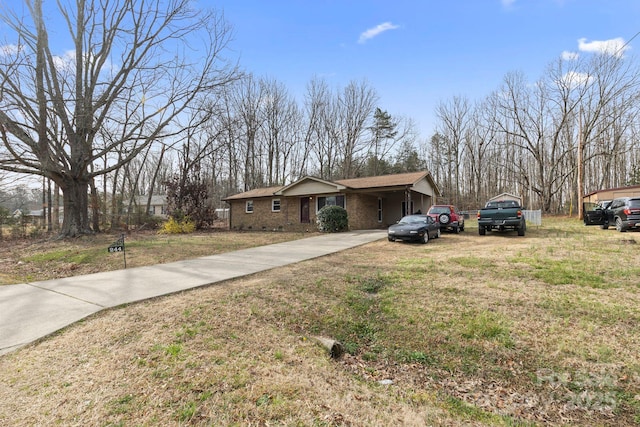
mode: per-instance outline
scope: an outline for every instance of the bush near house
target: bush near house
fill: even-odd
[[[182,220],[178,220],[171,216],[163,225],[161,229],[157,232],[160,234],[174,234],[189,233],[193,233],[196,229],[195,223],[187,217],[183,218]]]
[[[342,232],[348,230],[348,215],[346,210],[339,206],[325,206],[318,211],[317,219],[318,229],[323,232]]]

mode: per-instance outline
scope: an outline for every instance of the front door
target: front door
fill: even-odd
[[[300,199],[300,222],[303,223],[310,223],[310,214],[309,216],[310,208],[310,200],[308,197],[304,197]]]

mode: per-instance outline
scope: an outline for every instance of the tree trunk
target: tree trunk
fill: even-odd
[[[88,210],[88,197],[89,184],[88,180],[72,179],[66,179],[60,186],[63,193],[64,217],[60,235],[63,237],[76,237],[85,234],[93,234],[89,225]]]
[[[157,166],[154,171],[153,177],[152,178],[146,205],[145,210],[146,214],[150,212],[152,198],[154,193],[154,184],[156,183],[158,175],[162,165],[162,163],[166,149],[166,145],[163,144],[161,150],[158,160]]]
[[[53,228],[52,221],[52,196],[51,183],[51,179],[47,179],[47,230],[48,232],[52,232]]]
[[[100,232],[100,201],[96,186],[93,178],[90,183],[91,195],[91,204],[92,216],[93,232]]]
[[[53,205],[52,220],[53,228],[56,232],[60,230],[60,216],[59,218],[60,212],[60,193],[58,184],[54,180],[53,201]]]

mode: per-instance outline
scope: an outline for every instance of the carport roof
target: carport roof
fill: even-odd
[[[339,180],[335,181],[335,183],[340,184],[352,189],[378,188],[385,187],[394,187],[399,186],[414,185],[422,179],[429,175],[429,173],[425,171],[420,172],[404,173],[403,174],[387,175],[359,178]],[[435,187],[434,183],[431,184]]]

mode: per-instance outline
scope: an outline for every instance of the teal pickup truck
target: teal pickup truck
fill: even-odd
[[[485,235],[487,231],[498,230],[498,231],[511,230],[516,230],[519,236],[524,236],[526,229],[526,221],[523,213],[523,209],[517,201],[509,200],[502,200],[498,201],[491,201],[486,204],[484,208],[480,209],[477,214],[479,235]]]

